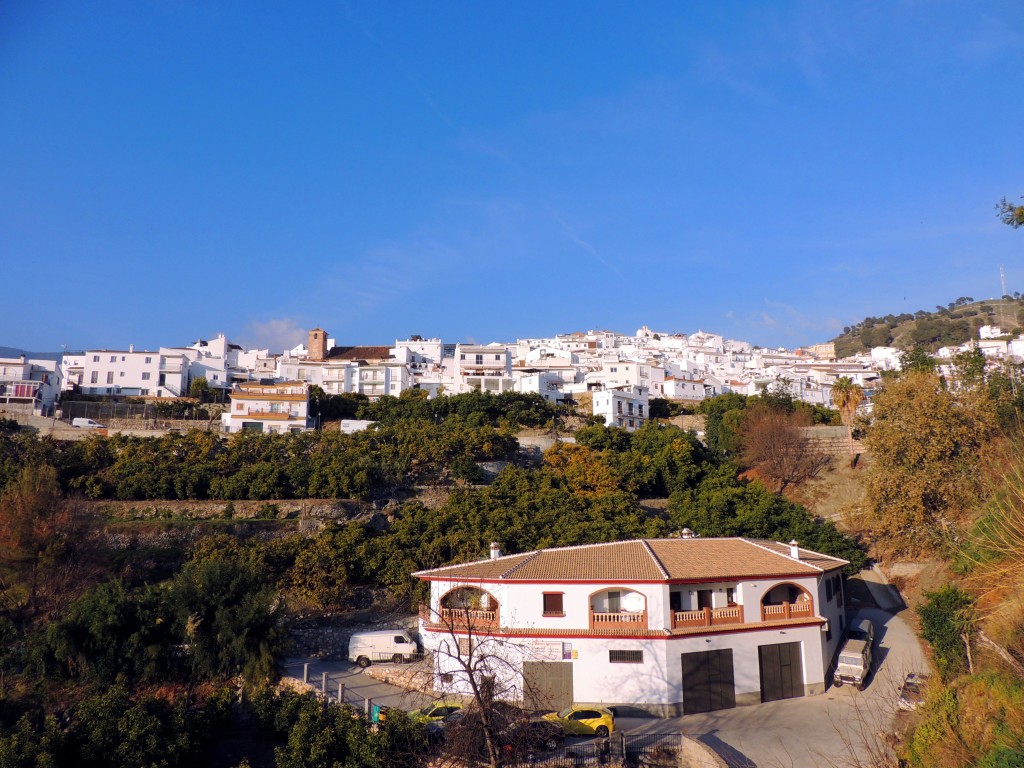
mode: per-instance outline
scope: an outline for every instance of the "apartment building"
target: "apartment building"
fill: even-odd
[[[309,385],[301,380],[268,385],[249,383],[239,384],[231,391],[231,409],[222,414],[222,431],[228,433],[247,431],[278,433],[298,432],[313,428],[309,416]]]
[[[0,358],[0,403],[5,410],[30,412],[39,415],[51,415],[56,401],[61,391],[62,373],[60,365],[56,360],[38,359],[29,359],[24,355],[14,358]]]
[[[187,395],[190,376],[188,356],[181,351],[166,349],[155,352],[145,351],[137,352],[131,345],[128,350],[90,350],[80,354],[65,355],[61,363],[64,391],[77,392],[87,395],[115,398],[132,397],[178,397]]]
[[[617,427],[632,431],[643,426],[649,420],[649,391],[643,387],[634,386],[628,387],[626,386],[592,392],[593,406],[593,415],[602,417],[608,427]]]

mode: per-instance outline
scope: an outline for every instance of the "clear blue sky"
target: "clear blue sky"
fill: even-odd
[[[825,339],[863,316],[928,308],[964,296],[999,295],[999,264],[1005,264],[1009,291],[1024,290],[1024,233],[1000,225],[993,210],[999,198],[1024,196],[1024,31],[1019,2],[708,2],[704,3],[484,2],[64,2],[9,0],[0,10],[0,344],[36,349],[177,345],[222,331],[238,341],[279,346],[301,340],[305,328],[321,324],[341,343],[384,343],[413,334],[482,342],[595,328],[717,331],[756,343],[789,346]]]

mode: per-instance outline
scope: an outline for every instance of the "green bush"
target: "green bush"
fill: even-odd
[[[955,585],[947,584],[937,591],[925,593],[926,602],[916,608],[922,622],[922,634],[932,647],[937,667],[943,678],[947,679],[965,669],[967,657],[964,635],[971,636],[974,611],[972,598]]]

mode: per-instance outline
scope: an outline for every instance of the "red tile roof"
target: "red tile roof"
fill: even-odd
[[[639,540],[548,549],[417,572],[413,575],[423,579],[530,581],[570,582],[575,581],[688,581],[742,578],[759,578],[778,575],[814,575],[846,565],[847,561],[801,548],[799,559],[790,558],[788,545],[776,542],[738,538],[640,539]]]

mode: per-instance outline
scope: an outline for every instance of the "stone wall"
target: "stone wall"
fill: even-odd
[[[263,519],[332,520],[348,521],[372,514],[372,510],[358,501],[331,499],[303,499],[259,501],[244,500],[222,501],[201,501],[197,500],[177,501],[111,501],[105,500],[86,502],[98,514],[110,520],[240,520]]]

